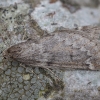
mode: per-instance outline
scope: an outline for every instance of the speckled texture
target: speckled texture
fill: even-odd
[[[28,100],[25,98],[29,98],[34,99],[39,97],[39,93],[43,91],[44,91],[44,95],[45,95],[45,91],[47,84],[48,83],[52,84],[51,87],[54,87],[52,83],[52,79],[51,79],[47,76],[45,76],[45,75],[41,73],[41,69],[35,68],[34,70],[35,74],[30,72],[26,72],[26,68],[21,67],[18,63],[18,66],[14,67],[13,66],[6,69],[5,70],[4,72],[0,74],[0,78],[2,78],[2,80],[0,80],[0,98],[2,98],[4,100],[8,100],[9,97],[10,100],[16,98],[20,99],[19,98],[23,100],[25,99]],[[20,68],[20,72],[19,70]],[[42,93],[41,95],[43,95]]]
[[[43,30],[48,30],[48,32],[52,32],[58,28],[61,27],[70,28],[74,28],[77,26],[81,27],[79,26],[91,25],[95,24],[99,22],[100,15],[99,11],[100,13],[100,7],[96,8],[83,7],[78,10],[74,13],[72,13],[67,9],[62,6],[61,2],[57,1],[58,2],[52,3],[50,4],[48,1],[48,0],[45,1],[41,3],[42,4],[37,7],[35,9],[32,13],[31,15],[33,16],[33,17],[38,23]]]

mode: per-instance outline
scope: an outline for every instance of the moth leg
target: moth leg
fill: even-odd
[[[27,31],[26,27],[24,26],[26,26],[25,23],[26,22],[23,22],[24,34],[23,34],[21,39],[24,40],[28,38]]]
[[[22,37],[22,40],[25,40],[26,36],[27,38],[27,33],[25,27],[24,29],[25,31]]]
[[[48,68],[44,66],[41,67],[45,69],[46,69],[51,72],[54,76],[56,78],[60,81],[62,80],[53,72],[53,71]]]

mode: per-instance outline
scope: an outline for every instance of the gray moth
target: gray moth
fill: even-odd
[[[21,43],[15,44],[17,45],[12,46],[5,51],[5,55],[8,57],[18,61],[26,65],[36,67],[44,67],[53,69],[54,68],[58,68],[73,69],[92,70],[99,70],[100,68],[100,27],[98,26],[85,26],[80,29],[76,30],[77,29],[71,29],[61,30],[57,32],[52,33],[52,35],[45,36],[37,40],[31,39]]]

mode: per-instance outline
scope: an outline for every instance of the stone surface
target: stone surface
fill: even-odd
[[[28,100],[28,97],[24,95],[22,96],[22,100]]]
[[[18,62],[17,61],[13,61],[12,64],[12,66],[16,67],[17,65],[18,67]],[[20,69],[19,68],[19,70],[20,70]],[[21,68],[21,70],[22,70],[22,69]]]
[[[12,71],[16,71],[17,67],[12,67],[11,69]]]
[[[25,86],[24,87],[25,90],[29,90],[30,86],[29,84]]]
[[[19,83],[22,83],[23,81],[22,77],[19,77],[18,80]]]
[[[11,70],[9,69],[6,71],[5,72],[6,75],[10,75],[11,74]]]
[[[23,67],[18,67],[18,71],[19,73],[23,73],[24,69]]]
[[[35,83],[36,82],[36,78],[32,78],[31,81],[31,83]]]
[[[2,90],[0,90],[0,96],[2,94]]]
[[[18,98],[19,98],[21,94],[17,93],[15,93],[15,97]]]
[[[34,26],[30,25],[29,19],[30,19],[28,15],[30,11],[31,13],[31,17],[39,24],[35,26],[38,26],[37,30],[39,30],[39,26],[43,29],[43,33],[45,31],[52,32],[58,28],[60,27],[71,28],[75,28],[78,26],[80,27],[86,25],[91,25],[99,22],[100,18],[100,7],[96,8],[96,7],[92,8],[88,7],[83,7],[72,14],[67,8],[63,7],[60,1],[60,0],[54,3],[49,3],[49,1],[47,0],[41,1],[41,5],[40,3],[33,11],[34,6],[32,9],[29,4],[32,6],[33,0],[24,0],[27,1],[25,4],[23,0],[0,0],[0,49],[0,53],[8,48],[13,45],[26,40],[30,35],[31,37],[33,33],[35,33],[33,30],[35,23],[33,21],[33,25]],[[0,100],[37,100],[35,99],[42,100],[52,100],[51,98],[47,98],[45,99],[42,95],[43,94],[47,97],[51,91],[47,89],[51,89],[53,88],[48,86],[51,84],[52,86],[52,78],[50,79],[49,75],[50,72],[48,71],[44,73],[42,72],[44,71],[37,68],[32,68],[28,66],[25,68],[19,65],[19,63],[15,61],[7,61],[3,63],[2,64],[3,60],[2,54],[0,54],[0,66],[1,68],[4,64],[4,71],[0,76]],[[65,94],[65,99],[63,100],[99,100],[100,98],[100,72],[82,71],[79,70],[75,71],[66,71],[63,77],[63,74],[59,73],[60,72],[56,70],[53,72],[62,79],[62,77],[65,83],[64,93],[61,90],[61,95]],[[5,43],[2,43],[2,39],[1,36],[3,35]],[[49,96],[53,98],[53,93],[57,93],[53,91],[52,90],[52,95]],[[32,74],[32,70],[36,73],[34,74],[33,72]],[[93,2],[93,0],[89,0],[89,1]],[[57,90],[59,86],[56,86]],[[83,0],[78,0],[80,2]],[[20,3],[18,4],[16,6],[16,3]],[[42,96],[40,98],[39,95],[41,95]],[[26,3],[28,2],[32,2],[30,3]],[[42,33],[41,30],[40,33]],[[56,94],[59,95],[59,93]],[[12,4],[14,5],[9,5]]]
[[[14,96],[16,95],[12,94],[11,93],[10,98],[14,99],[16,97]]]
[[[18,91],[21,95],[22,94],[24,93],[24,89],[22,89]]]
[[[26,91],[26,96],[30,97],[31,95],[32,94],[28,91]]]

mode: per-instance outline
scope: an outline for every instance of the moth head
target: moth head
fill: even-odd
[[[15,45],[13,46],[12,46],[3,52],[4,59],[5,58],[7,58],[16,59],[19,55],[21,51],[21,49],[19,45]]]

